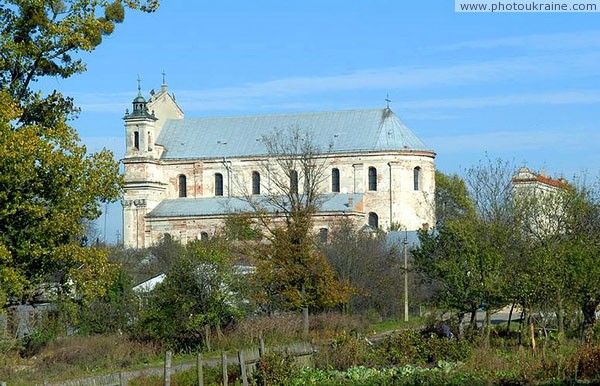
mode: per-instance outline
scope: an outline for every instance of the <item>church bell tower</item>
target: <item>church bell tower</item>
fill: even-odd
[[[161,180],[159,161],[160,156],[159,149],[155,148],[156,132],[155,124],[158,119],[153,112],[148,111],[147,100],[142,96],[140,80],[138,76],[138,95],[133,99],[131,113],[127,110],[124,117],[126,136],[126,147],[125,156],[122,161],[125,169],[125,183],[123,201],[123,240],[125,248],[145,248],[151,246],[152,242],[150,234],[146,229],[146,216],[162,199],[166,189],[166,185]]]

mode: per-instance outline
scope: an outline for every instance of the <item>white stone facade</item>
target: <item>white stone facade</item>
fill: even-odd
[[[140,95],[134,101],[134,111],[125,116],[126,152],[123,160],[126,185],[123,199],[124,213],[124,243],[126,247],[143,248],[157,242],[166,232],[185,242],[204,234],[212,234],[220,228],[227,213],[223,210],[178,212],[172,215],[156,214],[155,208],[164,202],[175,205],[178,200],[181,205],[206,205],[211,198],[238,197],[253,192],[253,172],[260,173],[260,194],[268,194],[271,182],[263,166],[270,161],[265,155],[242,154],[238,155],[177,158],[169,147],[160,142],[161,131],[168,120],[183,120],[183,113],[163,84],[163,88],[146,103]],[[330,212],[323,208],[315,218],[315,227],[329,229],[342,217],[354,218],[359,227],[368,224],[375,213],[378,227],[388,231],[393,225],[410,231],[435,223],[433,203],[435,187],[435,153],[429,150],[412,148],[406,145],[397,148],[351,151],[347,149],[334,150],[320,157],[326,166],[321,188],[322,193],[347,197],[347,210],[342,211],[332,205]],[[222,175],[222,185],[218,179],[217,174]],[[202,130],[202,120],[196,130]],[[374,138],[364,138],[369,144]],[[394,134],[391,129],[387,133],[388,137]],[[389,109],[383,114],[394,114]],[[334,116],[345,117],[344,112]],[[181,148],[185,147],[187,143],[181,142]],[[339,183],[333,181],[338,175]],[[302,180],[298,187],[302,190]],[[253,140],[250,134],[247,141]]]

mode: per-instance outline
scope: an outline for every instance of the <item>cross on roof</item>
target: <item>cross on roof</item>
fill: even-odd
[[[389,92],[386,96],[386,100],[385,98],[386,103],[386,107],[389,109],[389,105],[391,101],[389,98]]]
[[[164,70],[163,71],[162,73],[163,79],[162,83],[165,84],[166,84],[166,74]]]

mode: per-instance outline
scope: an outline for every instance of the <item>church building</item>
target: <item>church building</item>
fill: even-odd
[[[226,217],[232,213],[251,212],[251,206],[241,197],[268,195],[274,183],[272,174],[265,171],[271,157],[263,140],[266,136],[295,127],[307,132],[318,147],[325,150],[318,156],[326,162],[325,174],[319,186],[323,198],[314,219],[315,232],[325,235],[343,218],[352,219],[358,228],[387,230],[394,229],[413,231],[434,223],[435,155],[389,108],[340,111],[198,118],[186,118],[164,82],[159,92],[152,91],[149,99],[144,98],[138,85],[138,95],[133,101],[133,110],[125,113],[126,149],[124,160],[125,186],[123,199],[124,245],[131,248],[146,248],[156,243],[167,233],[184,243],[197,238],[208,237],[222,228]],[[302,181],[296,181],[297,189],[302,189]]]

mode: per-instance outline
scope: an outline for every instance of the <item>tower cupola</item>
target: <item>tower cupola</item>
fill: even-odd
[[[133,107],[132,113],[126,112],[125,118],[149,118],[155,120],[157,120],[153,113],[148,112],[147,106],[147,102],[143,96],[141,92],[141,81],[138,75],[138,92],[137,96],[133,99],[132,103]]]

